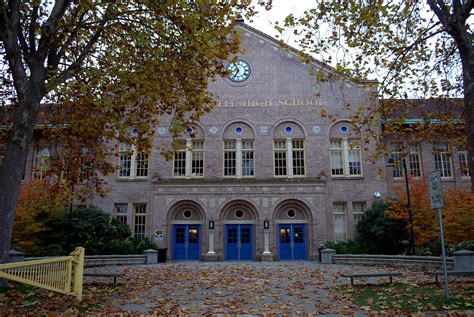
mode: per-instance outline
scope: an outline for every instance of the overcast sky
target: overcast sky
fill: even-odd
[[[260,13],[251,19],[254,21],[246,21],[244,22],[259,30],[273,37],[277,34],[274,28],[274,21],[282,21],[288,14],[293,13],[297,17],[301,16],[304,11],[314,5],[316,3],[311,0],[273,0],[273,6],[271,10],[267,11],[262,6],[257,6]],[[288,44],[296,47],[292,37],[292,31],[285,33],[282,39]],[[259,1],[256,0],[252,0],[255,4]]]

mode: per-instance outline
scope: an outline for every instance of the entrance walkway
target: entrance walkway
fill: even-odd
[[[124,271],[125,275],[121,289],[104,304],[108,312],[123,312],[168,314],[172,313],[201,314],[211,313],[254,314],[296,314],[311,313],[320,315],[331,314],[364,314],[358,307],[349,303],[334,287],[349,283],[347,279],[341,277],[340,274],[358,271],[377,271],[381,268],[328,265],[321,265],[314,262],[253,262],[249,263],[223,262],[212,263],[204,262],[167,263],[150,266],[118,267],[89,269],[86,271]],[[405,279],[419,280],[424,278],[422,273],[407,272]],[[89,277],[86,281],[86,285],[92,281]]]

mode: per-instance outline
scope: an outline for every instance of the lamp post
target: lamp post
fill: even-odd
[[[402,166],[404,174],[406,190],[407,194],[407,205],[409,218],[409,222],[410,226],[409,233],[410,255],[416,255],[415,246],[414,230],[413,223],[413,215],[411,205],[410,187],[409,184],[407,168],[406,163],[406,159],[402,157],[401,162],[402,160]],[[395,163],[392,157],[390,158],[389,158],[387,167],[394,167]]]

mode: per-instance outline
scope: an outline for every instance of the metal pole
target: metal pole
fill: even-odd
[[[410,190],[409,185],[407,168],[406,164],[406,160],[404,157],[402,160],[403,169],[405,174],[405,180],[407,196],[407,205],[409,216],[410,230],[409,235],[411,255],[416,255],[415,246],[414,230],[413,225],[413,217],[411,205],[411,201]]]
[[[446,261],[446,255],[444,239],[443,221],[442,216],[442,208],[438,208],[438,214],[440,230],[441,242],[442,251],[443,265],[444,276],[445,290],[445,296],[447,301],[449,300],[448,283],[448,279]]]

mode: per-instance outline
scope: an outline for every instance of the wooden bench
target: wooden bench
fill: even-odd
[[[474,271],[470,270],[466,270],[462,271],[461,270],[459,271],[447,271],[448,276],[449,275],[460,276],[467,276],[474,275]],[[439,283],[439,279],[438,276],[444,276],[444,271],[439,271],[437,272],[429,272],[426,274],[433,275],[434,275],[436,284],[437,283]]]
[[[83,276],[96,277],[113,277],[114,284],[115,286],[118,277],[123,277],[124,275],[124,273],[109,273],[111,272],[105,273],[98,273],[88,272],[84,272]]]
[[[346,274],[342,274],[343,277],[346,277],[351,279],[351,285],[354,285],[354,278],[358,278],[377,277],[383,277],[387,276],[390,280],[390,284],[392,284],[394,275],[395,276],[400,276],[404,275],[400,272],[376,272],[372,273],[362,273]]]

